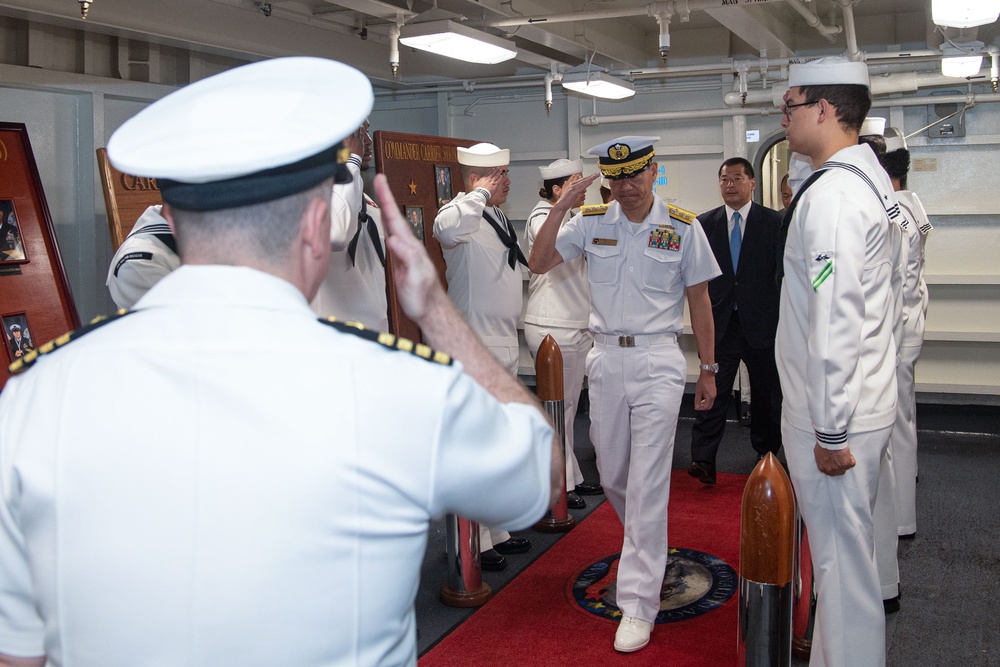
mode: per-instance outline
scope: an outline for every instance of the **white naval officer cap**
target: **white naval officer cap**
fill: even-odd
[[[582,159],[572,160],[561,158],[543,167],[539,167],[542,180],[548,180],[561,178],[569,176],[583,172],[583,164]]]
[[[805,86],[836,85],[861,85],[869,88],[869,77],[867,67],[864,63],[851,61],[841,56],[829,56],[803,63],[790,65],[788,87]]]
[[[510,149],[502,149],[491,143],[478,143],[468,148],[457,147],[458,164],[473,167],[490,168],[509,166]]]
[[[9,329],[12,332],[17,331],[21,331],[21,326],[15,323],[10,326]]]
[[[349,156],[341,141],[363,123],[374,103],[370,82],[361,72],[343,63],[315,57],[292,57],[267,60],[232,69],[184,87],[147,107],[120,127],[112,136],[107,145],[110,161],[118,170],[139,176],[156,178],[164,201],[182,210],[209,211],[262,203],[304,191],[332,177],[338,182],[351,181],[345,164]]]
[[[599,157],[599,167],[603,176],[612,180],[622,179],[631,177],[643,171],[651,162],[655,155],[654,144],[661,139],[657,136],[634,136],[630,135],[618,137],[612,140],[595,146],[589,149],[588,153]]]
[[[886,153],[892,152],[897,150],[908,149],[906,141],[901,130],[890,126],[885,132],[887,136],[885,137]]]
[[[884,132],[887,119],[879,117],[865,117],[859,132],[859,136],[882,136]]]

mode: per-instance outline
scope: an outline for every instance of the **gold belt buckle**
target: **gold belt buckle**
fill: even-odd
[[[627,335],[625,336],[618,336],[618,343],[620,347],[635,347],[635,337],[632,335]]]

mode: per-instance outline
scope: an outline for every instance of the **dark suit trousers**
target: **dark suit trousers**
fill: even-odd
[[[777,453],[781,445],[780,421],[781,391],[775,362],[773,346],[766,348],[751,348],[745,339],[737,311],[733,311],[727,329],[715,350],[715,358],[720,370],[716,376],[716,398],[711,410],[697,412],[692,432],[691,460],[715,464],[717,452],[725,429],[726,419],[732,400],[734,383],[741,360],[746,364],[753,396],[751,411],[751,443],[754,450],[761,455],[771,452]]]

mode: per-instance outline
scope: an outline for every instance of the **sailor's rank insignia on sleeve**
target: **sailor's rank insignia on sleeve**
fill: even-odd
[[[667,204],[670,217],[689,225],[693,222],[696,216],[693,212],[683,209],[672,204]]]
[[[449,355],[421,343],[416,343],[406,338],[394,336],[394,334],[367,329],[363,324],[356,322],[342,322],[333,317],[319,318],[318,321],[343,333],[350,334],[378,344],[384,347],[404,352],[432,362],[444,365],[453,365],[453,360]]]
[[[25,371],[35,363],[40,356],[49,354],[90,332],[135,311],[121,309],[111,316],[97,316],[86,325],[71,332],[66,333],[28,352],[9,365],[8,369],[11,374],[15,374]]]

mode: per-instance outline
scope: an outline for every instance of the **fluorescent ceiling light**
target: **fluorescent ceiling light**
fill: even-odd
[[[406,46],[469,62],[484,64],[493,64],[509,60],[517,55],[516,45],[512,42],[466,26],[451,20],[439,20],[420,23],[405,24],[401,29],[399,41]]]
[[[948,27],[965,28],[994,23],[1000,16],[1000,0],[932,0],[932,19],[934,24]]]
[[[563,75],[561,83],[564,88],[583,94],[599,98],[619,100],[632,97],[635,93],[633,84],[597,70],[570,72]]]
[[[982,53],[983,43],[977,41],[953,46],[947,44],[943,46],[942,51],[941,71],[944,76],[959,78],[965,78],[977,75],[982,67]]]

